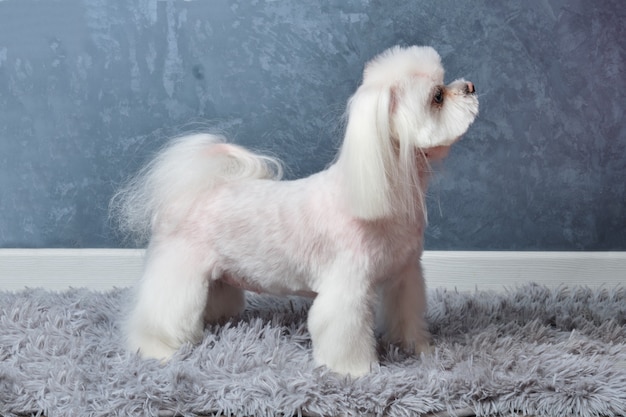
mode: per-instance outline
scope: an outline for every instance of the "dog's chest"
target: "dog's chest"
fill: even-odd
[[[403,223],[379,222],[365,228],[363,234],[363,255],[368,258],[368,263],[371,269],[375,279],[384,279],[404,268],[408,262],[417,262],[421,254],[423,247],[423,224],[419,223]]]

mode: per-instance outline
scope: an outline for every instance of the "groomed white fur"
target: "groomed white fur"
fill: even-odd
[[[390,48],[366,65],[362,84],[348,103],[346,135],[337,159],[327,170],[297,181],[277,181],[282,170],[279,161],[247,151],[213,135],[195,135],[176,139],[114,197],[111,207],[125,230],[149,241],[145,268],[126,327],[129,348],[147,357],[168,358],[185,342],[197,342],[202,336],[205,322],[218,321],[237,314],[244,306],[243,289],[278,294],[301,294],[315,297],[308,319],[315,361],[341,374],[364,375],[377,363],[373,308],[380,298],[384,339],[417,353],[428,347],[429,336],[423,316],[426,306],[420,260],[426,211],[424,201],[430,158],[444,155],[448,147],[464,133],[477,115],[478,105],[472,84],[461,80],[444,87],[440,57],[431,47]]]

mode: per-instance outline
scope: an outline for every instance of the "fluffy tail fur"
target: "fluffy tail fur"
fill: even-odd
[[[244,148],[226,143],[222,137],[208,134],[198,134],[181,137],[173,140],[160,151],[153,160],[128,181],[112,198],[109,211],[122,232],[129,237],[134,238],[138,244],[147,243],[157,221],[166,220],[168,225],[175,227],[193,205],[199,195],[216,186],[228,182],[256,179],[271,179],[278,180],[282,175],[282,165],[277,159],[252,153]]]

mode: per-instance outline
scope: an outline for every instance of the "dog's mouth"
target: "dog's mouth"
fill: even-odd
[[[444,158],[447,156],[450,149],[450,146],[436,146],[438,147],[427,148],[423,150],[423,153],[425,157],[429,160],[439,160]]]

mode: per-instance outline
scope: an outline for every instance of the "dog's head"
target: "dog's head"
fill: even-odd
[[[445,155],[447,148],[466,132],[478,113],[478,102],[473,84],[462,79],[444,85],[444,72],[439,55],[433,48],[413,46],[408,48],[394,47],[377,56],[366,65],[362,84],[350,100],[348,107],[348,123],[340,157],[344,161],[350,189],[353,210],[358,217],[373,219],[400,212],[415,211],[415,186],[421,193],[420,176],[415,155],[421,155],[430,159]],[[418,199],[423,210],[423,197]]]
[[[401,141],[407,141],[411,145],[421,149],[425,149],[451,145],[466,131],[478,113],[478,102],[473,84],[462,79],[457,80],[447,85],[444,84],[444,72],[439,55],[433,48],[413,46],[408,48],[394,47],[382,53],[367,64],[364,71],[363,82],[359,90],[375,90],[376,94],[387,96],[388,104],[376,110],[388,114],[388,122],[382,117],[378,120],[388,124],[392,138]]]

